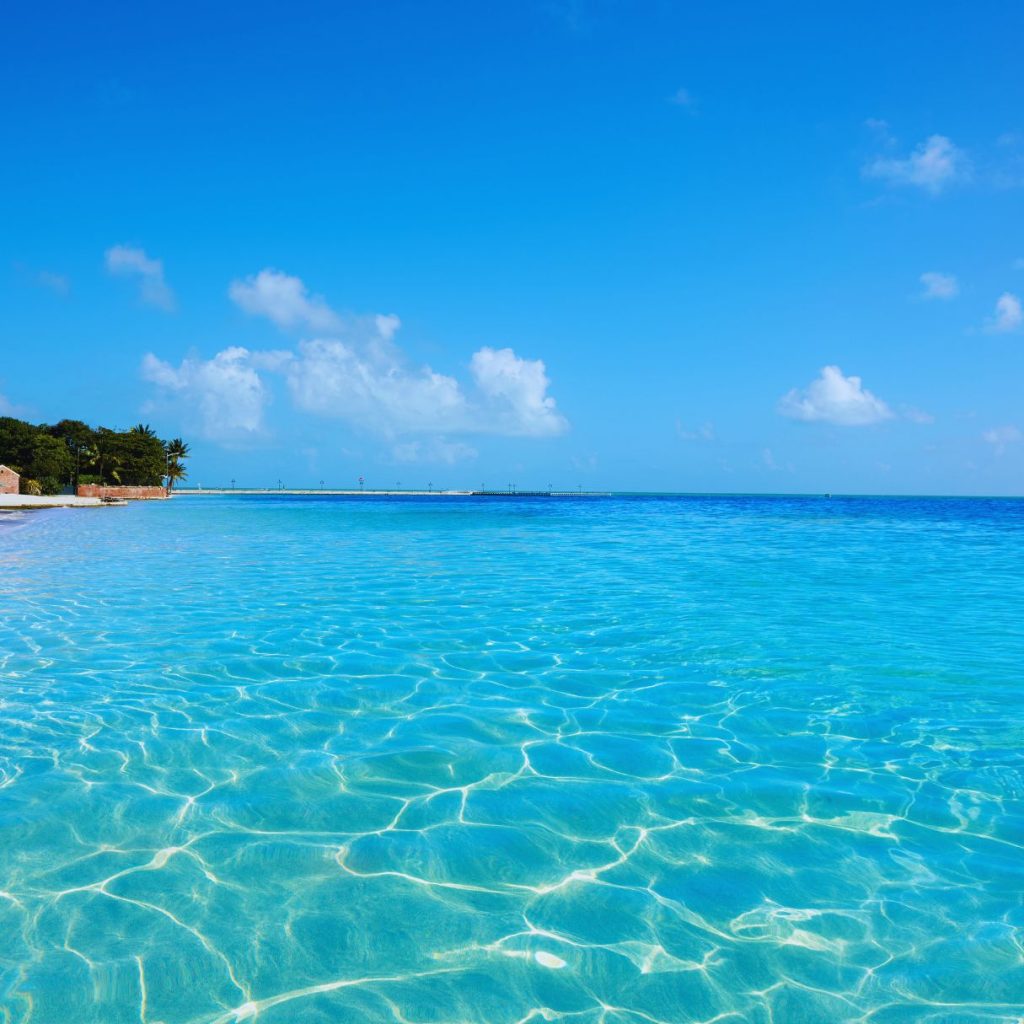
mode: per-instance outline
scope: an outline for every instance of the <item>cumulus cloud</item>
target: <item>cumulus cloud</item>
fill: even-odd
[[[555,399],[547,394],[550,383],[542,360],[529,360],[518,357],[511,348],[494,349],[484,346],[471,357],[470,370],[479,389],[488,400],[481,425],[497,433],[538,437],[553,436],[565,431],[569,424],[557,410]]]
[[[569,425],[557,411],[554,399],[547,394],[549,383],[543,362],[519,358],[511,349],[482,348],[473,355],[469,366],[478,394],[467,393],[457,379],[429,368],[409,366],[400,350],[390,341],[398,324],[397,317],[375,317],[370,337],[338,339],[315,339],[300,343],[296,354],[283,369],[294,404],[305,411],[346,420],[360,428],[392,437],[418,433],[491,433],[509,436],[549,437],[564,431]]]
[[[148,257],[144,250],[126,245],[116,245],[106,251],[105,256],[106,268],[111,275],[137,278],[140,286],[140,298],[144,302],[169,312],[175,310],[175,296],[165,280],[162,261]]]
[[[229,296],[241,309],[252,315],[265,316],[283,329],[306,328],[319,332],[333,332],[341,326],[341,320],[320,295],[310,295],[302,279],[271,269],[265,269],[242,280],[234,280],[229,287]]]
[[[244,347],[229,347],[208,360],[195,357],[186,358],[176,367],[150,353],[145,356],[141,370],[143,378],[181,400],[188,412],[198,415],[201,433],[210,438],[225,441],[259,433],[263,425],[263,411],[269,399],[269,393],[254,364],[259,361]]]
[[[920,274],[920,281],[923,286],[921,298],[928,299],[948,300],[955,297],[959,292],[958,281],[954,275],[932,271]]]
[[[867,177],[880,179],[892,185],[919,187],[936,196],[954,182],[965,180],[970,176],[970,164],[966,153],[952,142],[948,137],[936,134],[931,136],[917,147],[905,158],[877,157],[863,168]]]
[[[347,422],[356,429],[390,439],[398,460],[450,462],[476,455],[470,446],[451,440],[451,435],[496,434],[505,436],[550,437],[568,430],[568,423],[558,410],[543,361],[521,358],[510,348],[481,347],[469,360],[469,384],[426,366],[412,365],[394,340],[401,323],[395,315],[339,318],[319,297],[310,297],[302,280],[272,271],[266,271],[232,285],[232,297],[246,310],[268,316],[283,327],[330,323],[334,335],[307,339],[288,349],[253,351],[238,347],[226,349],[209,360],[189,358],[176,368],[150,354],[143,363],[143,376],[158,387],[191,404],[200,415],[206,434],[228,438],[261,429],[263,409],[269,399],[268,374],[281,378],[294,405],[300,411]],[[430,441],[415,435],[433,435]]]
[[[987,321],[985,328],[989,333],[1008,333],[1018,330],[1024,322],[1024,312],[1020,298],[1012,293],[1006,292],[1001,295],[996,303],[994,316]]]
[[[983,440],[994,447],[996,454],[1004,454],[1008,445],[1021,441],[1024,436],[1016,426],[1007,425],[986,430],[982,435]]]
[[[819,421],[844,426],[862,426],[877,423],[893,417],[893,413],[886,403],[863,387],[861,377],[844,375],[838,366],[825,366],[820,375],[803,390],[793,389],[780,399],[778,411],[787,417],[810,422]]]
[[[296,406],[305,411],[346,420],[358,427],[389,436],[421,432],[448,432],[464,430],[469,422],[467,401],[457,381],[452,377],[437,373],[428,367],[410,368],[384,338],[379,335],[367,344],[335,339],[316,339],[300,343],[296,356],[284,368],[289,390]]]

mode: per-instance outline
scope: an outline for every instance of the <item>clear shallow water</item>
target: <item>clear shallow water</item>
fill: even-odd
[[[0,1022],[98,1024],[438,1022],[1017,1022],[1024,1016],[1024,625],[1024,501],[879,499],[347,500],[235,497],[41,513],[0,520]]]

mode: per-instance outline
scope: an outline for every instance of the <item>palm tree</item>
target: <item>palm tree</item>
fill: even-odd
[[[155,431],[147,424],[138,423],[130,429],[129,433],[143,436],[149,438],[156,437]]]
[[[181,460],[187,458],[190,453],[190,446],[180,438],[175,438],[165,444],[165,448],[169,458]]]
[[[175,438],[165,443],[166,463],[166,487],[169,494],[176,482],[187,478],[187,471],[182,463],[189,455],[191,447],[180,438]]]
[[[166,473],[166,485],[168,493],[172,490],[175,483],[179,481],[187,478],[187,471],[183,464],[177,459],[169,459],[167,464]]]

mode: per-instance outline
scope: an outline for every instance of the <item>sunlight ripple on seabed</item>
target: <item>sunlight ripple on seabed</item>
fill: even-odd
[[[1024,642],[1024,503],[1010,502],[777,499],[625,500],[487,504],[467,499],[392,502],[190,498],[87,515],[70,511],[37,514],[0,533],[0,1014],[2,1024],[208,1024],[365,1021],[503,1022],[1020,1022],[1024,1016],[1024,724],[1019,714]]]

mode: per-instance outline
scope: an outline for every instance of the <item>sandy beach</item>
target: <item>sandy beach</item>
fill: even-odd
[[[104,505],[103,501],[98,498],[79,497],[74,495],[44,495],[0,494],[0,510],[13,509],[73,507],[94,507]]]

